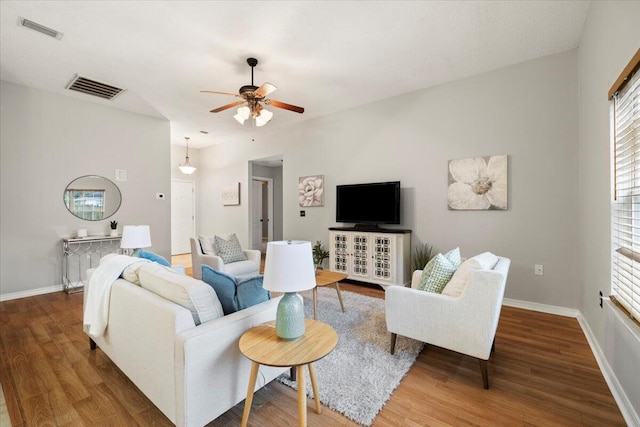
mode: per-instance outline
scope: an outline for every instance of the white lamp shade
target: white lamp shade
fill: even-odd
[[[179,169],[183,174],[188,175],[192,174],[196,169],[195,167],[190,165],[191,164],[187,162],[185,165],[179,166]]]
[[[237,113],[239,116],[246,120],[247,119],[250,117],[251,113],[251,111],[249,107],[248,106],[244,106],[239,108],[238,107]]]
[[[150,229],[148,225],[126,225],[123,229],[120,247],[124,249],[136,249],[151,247]]]
[[[255,118],[256,126],[260,127],[264,125],[270,121],[273,116],[273,113],[265,109],[262,109],[259,115]]]
[[[313,262],[311,242],[305,241],[275,241],[267,243],[267,248],[264,274],[263,287],[268,290],[278,292],[296,292],[311,289],[316,286],[315,271]]]
[[[241,114],[237,114],[233,116],[235,120],[236,119],[240,124],[243,124],[246,119],[241,116],[239,115]]]

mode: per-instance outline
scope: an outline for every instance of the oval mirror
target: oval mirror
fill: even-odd
[[[92,221],[102,220],[108,218],[117,212],[121,204],[121,194],[119,189],[113,182],[106,178],[94,175],[86,175],[78,178],[71,182],[66,188],[64,192],[64,202],[67,209],[75,216],[81,219]]]

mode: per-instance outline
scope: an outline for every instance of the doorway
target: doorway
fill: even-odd
[[[283,232],[283,190],[283,164],[282,155],[249,161],[249,214],[249,243],[252,249],[260,250],[265,254],[267,242],[277,240],[282,240]]]
[[[266,243],[273,240],[273,187],[274,183],[272,178],[254,176],[252,179],[252,200],[251,213],[252,249],[260,250],[262,253],[266,253]]]
[[[190,253],[190,238],[195,235],[195,183],[191,181],[172,180],[171,185],[171,254],[174,255]]]

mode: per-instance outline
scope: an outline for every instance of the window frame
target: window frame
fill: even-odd
[[[633,131],[633,124],[629,125],[634,134],[625,142],[619,144],[617,132],[619,127],[617,106],[619,101],[618,96],[630,81],[637,82],[632,94],[640,103],[640,49],[638,49],[607,94],[610,104],[611,175],[612,183],[611,211],[610,218],[612,260],[611,271],[611,299],[617,307],[624,311],[627,316],[640,326],[640,307],[637,303],[640,299],[640,236],[634,236],[634,228],[640,233],[640,226],[634,225],[640,222],[640,204],[634,208],[636,201],[640,196],[640,173],[636,176],[635,171],[640,171],[640,127]],[[618,163],[618,148],[627,144],[624,149],[629,151],[629,155],[622,166]],[[627,182],[618,181],[619,177],[627,178]],[[627,217],[621,217],[619,212],[628,213]],[[622,295],[628,287],[630,295]],[[638,106],[631,103],[632,112]],[[625,240],[630,243],[626,246],[620,243]]]

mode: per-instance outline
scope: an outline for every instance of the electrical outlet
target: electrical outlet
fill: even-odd
[[[537,264],[536,266],[535,264],[534,271],[535,275],[542,276],[544,273],[543,269],[543,265],[541,265]]]

